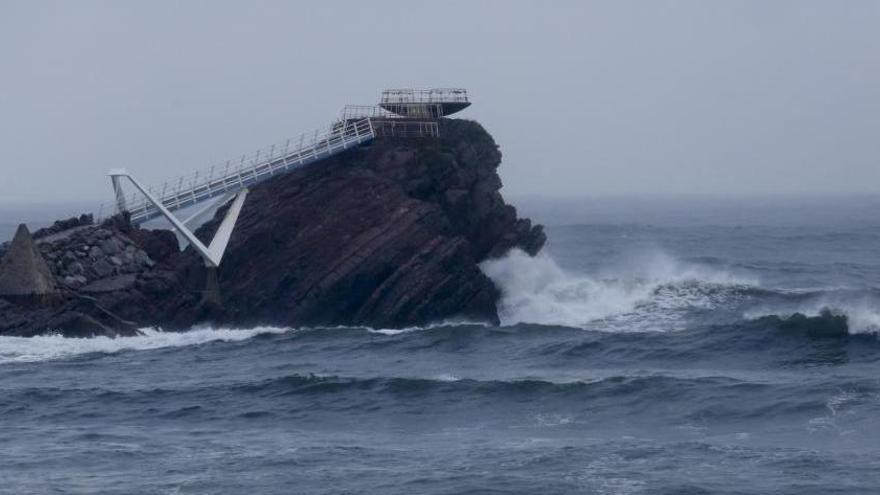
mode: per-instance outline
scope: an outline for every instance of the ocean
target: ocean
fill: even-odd
[[[482,267],[503,291],[500,327],[456,320],[410,329],[308,328],[195,329],[181,335],[146,329],[143,337],[114,339],[0,338],[0,493],[223,494],[495,494],[880,494],[880,197],[691,198],[513,199],[523,213],[547,225],[548,245],[535,259],[515,251]],[[0,206],[0,223],[13,225],[20,219]]]

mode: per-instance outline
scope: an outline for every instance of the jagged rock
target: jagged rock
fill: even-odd
[[[143,267],[153,267],[154,263],[147,254],[143,251],[138,251],[134,253],[133,259],[133,263],[134,262]]]
[[[369,148],[348,153],[257,186],[249,195],[219,273],[227,311],[225,317],[235,324],[267,323],[282,324],[358,324],[376,326],[404,326],[461,316],[497,323],[497,289],[476,265],[488,256],[502,254],[514,246],[535,254],[545,239],[541,228],[518,222],[514,208],[505,204],[498,190],[502,185],[495,171],[502,158],[492,138],[474,121],[445,121],[442,142],[380,141]],[[200,233],[206,239],[221,217],[222,213]]]
[[[465,204],[466,200],[468,196],[468,191],[464,189],[452,189],[445,192],[444,197],[446,203],[453,207],[458,207]]]
[[[30,233],[25,224],[20,224],[11,244],[0,262],[0,296],[16,296],[47,295],[55,292],[55,280],[40,252],[36,246]]]
[[[84,268],[82,264],[78,261],[74,261],[67,266],[67,272],[72,275],[82,275],[84,272]]]
[[[64,220],[55,221],[52,226],[37,230],[33,234],[33,239],[39,239],[78,227],[80,227],[93,224],[93,216],[90,214],[84,214],[78,217],[74,217]]]
[[[64,277],[63,282],[67,287],[74,288],[82,287],[87,281],[85,277],[77,275],[78,276],[68,276]]]
[[[164,261],[170,256],[178,253],[178,244],[175,235],[171,231],[165,230],[155,230],[137,229],[130,232],[129,235],[132,240],[147,257],[141,259],[142,263],[149,266],[154,261]],[[145,263],[148,259],[151,263]]]
[[[66,277],[65,280],[70,280],[74,286],[79,287],[84,286],[87,282],[87,278],[81,275],[72,275],[74,276]]]
[[[96,275],[100,278],[106,277],[111,275],[114,271],[113,266],[106,259],[100,258],[91,266]]]
[[[62,261],[65,265],[69,265],[75,262],[77,262],[77,257],[72,251],[68,250],[66,251],[65,251],[62,257]]]
[[[104,254],[112,256],[117,254],[121,251],[120,243],[117,239],[113,238],[109,238],[100,242],[100,247]]]
[[[126,335],[136,335],[129,330],[123,333],[119,328],[113,328],[102,323],[92,316],[78,311],[58,314],[48,322],[47,327],[51,332],[58,332],[67,337],[75,337],[80,338],[101,336],[110,337],[115,337],[121,334]]]
[[[124,274],[105,278],[98,280],[89,284],[82,289],[83,292],[93,293],[110,292],[122,290],[134,287],[137,276],[136,274]]]
[[[185,329],[204,321],[240,327],[260,323],[279,325],[355,324],[382,327],[400,327],[460,317],[497,323],[498,290],[478,268],[480,262],[516,246],[534,255],[546,241],[542,228],[517,217],[516,210],[502,199],[497,171],[502,157],[493,139],[478,123],[459,120],[441,121],[442,140],[381,139],[252,187],[218,273],[224,306],[200,304],[206,277],[204,263],[191,247],[180,253],[173,232],[132,228],[126,215],[115,216],[99,225],[82,225],[43,238],[41,247],[59,260],[50,267],[68,289],[61,309],[27,310],[14,305],[0,306],[0,335],[33,335],[59,329],[72,335],[136,335],[136,326],[160,326],[166,329]],[[225,212],[222,208],[197,234],[206,243]]]

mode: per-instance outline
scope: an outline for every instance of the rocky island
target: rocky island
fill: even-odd
[[[0,335],[30,336],[56,332],[67,336],[136,335],[139,328],[157,327],[174,332],[202,324],[236,327],[260,325],[290,326],[351,325],[394,328],[458,318],[496,323],[499,291],[479,269],[479,263],[516,247],[535,255],[546,241],[542,228],[521,217],[500,195],[501,181],[497,171],[502,156],[492,136],[474,121],[444,118],[439,121],[442,131],[439,138],[403,139],[388,136],[256,185],[250,191],[217,274],[223,304],[204,301],[205,266],[191,247],[180,251],[172,231],[134,228],[123,214],[97,224],[88,215],[64,221],[30,235],[24,227],[0,251]],[[195,233],[201,239],[210,239],[222,216],[222,209]]]

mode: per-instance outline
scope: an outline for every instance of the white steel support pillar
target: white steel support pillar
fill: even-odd
[[[123,190],[121,186],[119,178],[126,172],[122,169],[112,169],[108,175],[110,176],[116,200],[118,212],[121,213],[127,211],[127,207]]]
[[[248,190],[243,188],[236,195],[226,214],[209,245],[205,246],[188,227],[164,206],[161,201],[156,198],[128,173],[124,170],[113,170],[110,174],[115,184],[123,177],[128,179],[147,199],[173,226],[178,234],[184,237],[189,244],[199,253],[208,269],[215,268],[219,266],[244,203]]]

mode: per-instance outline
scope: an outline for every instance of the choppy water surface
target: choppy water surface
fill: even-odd
[[[811,494],[880,492],[880,256],[880,224],[844,213],[836,216],[798,213],[786,221],[767,222],[764,215],[742,218],[710,212],[686,221],[654,212],[649,222],[636,216],[611,223],[588,221],[550,227],[547,253],[533,259],[516,252],[483,268],[504,289],[503,327],[453,323],[399,330],[353,328],[197,330],[181,335],[150,331],[143,337],[124,339],[0,338],[0,493],[380,493]],[[848,318],[848,330],[835,326],[833,318],[800,322],[785,319],[794,312],[815,316],[825,309]]]

